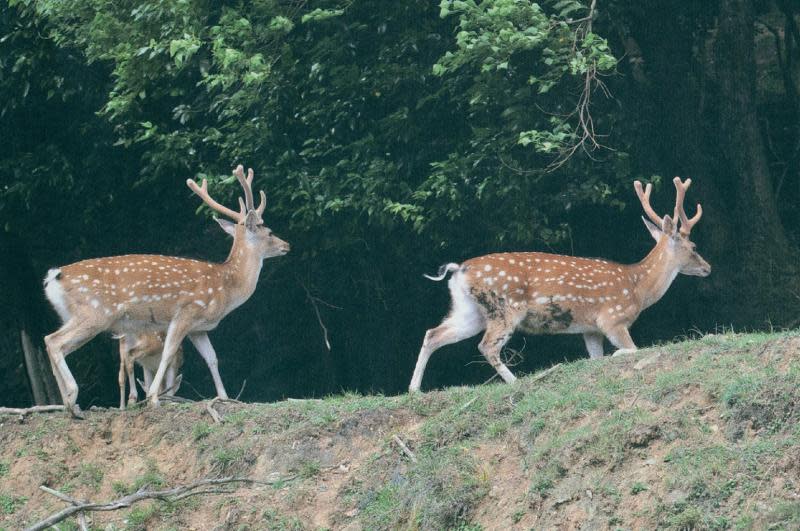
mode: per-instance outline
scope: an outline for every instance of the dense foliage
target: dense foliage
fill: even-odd
[[[268,193],[267,223],[294,245],[292,255],[269,274],[251,304],[232,317],[223,342],[254,349],[270,336],[270,362],[256,369],[259,375],[303,369],[298,353],[321,348],[317,311],[333,333],[336,358],[326,352],[309,362],[315,372],[307,392],[318,393],[345,387],[400,389],[423,332],[445,312],[445,292],[416,279],[440,263],[494,250],[531,248],[604,255],[621,260],[637,260],[648,248],[647,234],[637,224],[638,207],[624,210],[634,177],[659,182],[661,174],[676,172],[696,177],[715,245],[711,261],[728,255],[739,220],[724,217],[738,169],[715,165],[734,140],[705,135],[705,124],[721,121],[717,81],[727,73],[711,69],[707,48],[716,9],[735,0],[690,7],[683,3],[557,0],[416,0],[381,3],[345,0],[244,0],[217,2],[198,0],[5,0],[0,19],[0,209],[5,237],[20,241],[32,258],[23,265],[41,276],[47,267],[90,256],[147,251],[222,258],[225,239],[192,215],[198,204],[182,185],[187,176],[209,177],[214,195],[233,200],[231,168],[239,162],[255,167],[257,186]],[[778,63],[769,52],[760,69],[791,70],[797,42],[790,35],[794,13],[787,7]],[[713,326],[717,321],[699,310],[681,318],[672,310],[677,326],[648,336],[669,336],[693,325]],[[788,169],[765,177],[791,198],[800,196],[796,172]],[[794,144],[780,142],[771,154],[772,167],[788,168]],[[767,90],[769,103],[791,100],[793,84]],[[779,210],[759,225],[778,224],[796,214]],[[760,326],[767,311],[742,317],[745,323]],[[289,383],[277,390],[257,391],[261,397],[293,392]],[[657,203],[668,204],[672,191],[659,187]],[[233,358],[229,372],[245,371],[246,361]],[[705,154],[704,160],[688,155],[675,142]],[[770,113],[766,136],[782,127]],[[688,110],[671,112],[677,98]],[[733,315],[741,301],[726,301]],[[692,295],[675,297],[675,309]]]

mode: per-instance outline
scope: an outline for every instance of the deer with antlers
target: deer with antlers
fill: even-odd
[[[233,236],[233,244],[226,262],[216,263],[156,255],[130,255],[86,260],[49,271],[44,282],[46,295],[65,323],[57,331],[45,337],[48,354],[65,406],[75,416],[81,415],[77,401],[78,387],[65,361],[66,356],[102,332],[108,330],[117,335],[155,331],[166,332],[162,356],[147,395],[152,406],[158,406],[158,392],[178,348],[184,338],[188,337],[208,365],[219,398],[228,398],[218,371],[217,356],[206,333],[215,328],[226,315],[246,301],[254,292],[264,259],[287,254],[290,245],[276,236],[263,224],[262,217],[266,203],[265,193],[261,190],[259,207],[254,206],[252,187],[253,171],[249,168],[247,178],[240,164],[233,172],[244,190],[245,200],[239,199],[240,210],[236,212],[216,202],[208,193],[206,180],[199,186],[191,179],[186,180],[188,187],[215,211],[235,221],[216,219],[224,231]]]
[[[500,358],[501,350],[515,330],[531,334],[581,333],[591,359],[602,357],[604,336],[617,348],[615,355],[635,351],[636,347],[629,333],[630,327],[642,311],[659,300],[679,273],[703,277],[710,275],[711,267],[697,252],[688,235],[703,214],[699,203],[695,216],[689,220],[683,208],[685,193],[692,180],[673,179],[677,192],[673,218],[657,216],[650,204],[651,183],[643,190],[640,181],[634,181],[635,191],[649,220],[642,218],[657,245],[639,264],[623,265],[600,259],[591,259],[532,252],[490,254],[468,260],[460,264],[450,263],[441,267],[437,277],[424,275],[438,282],[453,272],[448,284],[452,299],[450,313],[440,325],[426,332],[409,388],[411,392],[420,390],[424,370],[432,353],[441,347],[473,336],[485,330],[478,349],[504,380],[510,383],[517,380]]]
[[[129,388],[128,403],[138,403],[138,393],[134,371],[134,363],[138,364],[143,368],[144,383],[143,388],[147,391],[160,364],[164,345],[165,334],[161,332],[145,332],[138,334],[126,334],[118,337],[119,341],[120,365],[118,379],[120,391],[120,410],[124,410],[126,406],[125,396],[126,376]],[[179,345],[165,373],[165,377],[159,390],[159,395],[174,396],[180,386],[182,378],[181,371],[183,363],[183,347]]]

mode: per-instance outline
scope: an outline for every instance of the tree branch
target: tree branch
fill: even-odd
[[[0,407],[0,414],[5,414],[20,415],[24,416],[33,413],[64,411],[65,407],[62,405],[41,405],[27,408],[14,408]]]
[[[112,511],[129,507],[140,501],[148,499],[156,499],[167,502],[174,502],[193,495],[228,492],[217,489],[211,489],[195,490],[208,485],[220,485],[232,483],[271,484],[270,482],[263,482],[246,478],[229,477],[213,479],[208,478],[186,485],[163,490],[153,491],[141,490],[137,492],[109,502],[100,503],[77,500],[65,494],[45,486],[40,486],[41,490],[71,504],[71,506],[48,517],[25,529],[25,531],[38,531],[46,529],[77,513],[100,511]]]

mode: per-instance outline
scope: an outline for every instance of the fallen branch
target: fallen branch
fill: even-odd
[[[20,415],[24,416],[32,413],[36,413],[60,411],[64,411],[65,407],[62,405],[41,405],[39,406],[34,406],[27,408],[12,408],[0,407],[0,414],[5,414]]]
[[[209,402],[206,402],[205,407],[206,410],[213,419],[215,423],[219,424],[223,422],[222,416],[214,409],[213,404],[213,400]]]
[[[101,503],[82,501],[72,498],[65,494],[41,485],[40,489],[59,498],[71,504],[71,506],[48,517],[25,529],[25,531],[40,531],[52,526],[77,513],[100,511],[112,511],[129,507],[140,501],[148,499],[156,499],[167,502],[174,502],[195,495],[226,492],[218,489],[197,489],[209,485],[219,485],[233,483],[265,483],[260,481],[244,478],[227,477],[229,478],[205,479],[187,485],[155,491],[140,490],[134,493],[112,501]]]
[[[402,440],[397,434],[393,435],[393,439],[398,446],[399,446],[402,451],[413,463],[417,463],[417,459],[415,455]]]
[[[471,399],[461,406],[456,412],[460,414],[464,411],[477,400],[478,396],[477,395]]]
[[[531,382],[535,382],[540,380],[548,376],[561,367],[563,363],[557,363],[551,367],[537,374],[530,379]]]

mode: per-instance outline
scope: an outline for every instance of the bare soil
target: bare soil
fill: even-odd
[[[162,405],[159,409],[92,410],[82,422],[57,414],[0,417],[0,529],[21,529],[65,507],[65,503],[38,489],[42,484],[84,500],[109,501],[139,489],[167,488],[209,477],[243,476],[266,484],[231,485],[222,492],[193,497],[173,504],[152,500],[124,510],[88,514],[92,529],[465,529],[654,529],[800,528],[800,336],[791,333],[770,335],[724,335],[651,348],[630,356],[566,364],[539,381],[524,377],[515,385],[498,384],[397,397],[353,396],[272,404],[214,403],[224,422],[216,425],[203,403]],[[409,446],[417,462],[412,461],[392,438],[396,435]],[[60,529],[77,528],[72,519]]]

